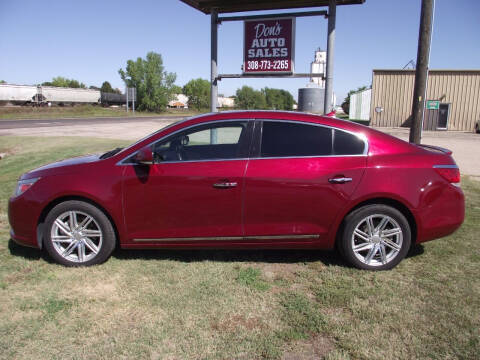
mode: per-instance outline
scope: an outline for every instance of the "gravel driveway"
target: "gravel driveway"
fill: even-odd
[[[478,180],[480,180],[480,134],[466,132],[446,131],[425,131],[422,135],[422,144],[434,145],[446,148],[452,150],[453,154],[452,155],[460,168],[461,174],[474,176]],[[409,128],[377,128],[377,129],[407,141],[409,137]]]

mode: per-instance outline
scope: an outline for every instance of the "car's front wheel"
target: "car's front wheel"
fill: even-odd
[[[45,248],[50,256],[57,262],[66,266],[85,266],[97,264],[104,262],[111,254],[115,247],[115,233],[112,224],[106,215],[99,209],[91,204],[81,201],[74,200],[63,202],[57,205],[50,211],[45,220],[44,241]]]
[[[362,207],[349,214],[345,219],[344,230],[339,240],[339,247],[342,254],[347,261],[354,266],[361,269],[374,270],[386,270],[395,267],[406,255],[410,247],[411,241],[411,231],[409,223],[403,214],[398,210],[390,206],[379,204],[375,204]]]

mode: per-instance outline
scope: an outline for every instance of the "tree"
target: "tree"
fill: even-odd
[[[1,80],[0,79],[0,84],[5,84],[6,82],[7,81]]]
[[[210,93],[211,95],[210,82],[204,79],[199,78],[190,80],[183,88],[184,95],[188,96],[189,100],[188,101],[189,107],[196,109],[196,110],[207,109],[210,107]]]
[[[109,93],[122,94],[121,90],[117,88],[114,89],[108,81],[105,81],[101,84],[103,85],[99,88],[95,86],[91,86],[88,88],[92,89],[97,90],[107,93]]]
[[[100,89],[102,92],[109,93],[114,93],[114,90],[111,85],[108,81],[104,81]]]
[[[240,89],[237,89],[236,94],[236,107],[242,109],[265,109],[267,106],[265,95],[260,91],[255,90],[248,86],[244,86]]]
[[[182,87],[181,87],[177,85],[173,85],[172,88],[172,93],[176,95],[181,94],[182,94]]]
[[[173,97],[173,85],[176,79],[176,73],[169,73],[164,70],[163,61],[160,54],[153,52],[148,52],[145,59],[138,57],[136,61],[132,60],[127,60],[127,65],[125,70],[119,68],[119,74],[128,87],[136,87],[138,106],[138,110],[157,111],[163,111],[166,107],[168,103]]]
[[[44,86],[64,87],[73,88],[85,88],[86,90],[86,85],[76,80],[72,79],[65,78],[60,76],[56,77],[54,77],[51,82],[45,82],[41,84]]]
[[[88,89],[100,91],[100,88],[96,86],[92,86],[94,85],[88,87],[90,88]]]
[[[288,91],[281,89],[274,89],[265,87],[265,88],[261,90],[264,95],[266,99],[267,108],[275,110],[293,110],[294,99],[292,95]]]
[[[343,110],[346,114],[349,114],[350,100],[350,96],[354,93],[367,89],[367,86],[362,86],[360,87],[359,87],[355,90],[350,90],[347,95],[347,97],[346,97],[341,105],[341,106]]]

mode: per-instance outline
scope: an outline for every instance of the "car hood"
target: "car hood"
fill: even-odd
[[[76,166],[97,161],[100,157],[100,154],[92,154],[94,155],[89,155],[72,158],[67,159],[48,164],[35,169],[30,171],[22,176],[21,179],[26,179],[34,177],[41,176],[50,175],[49,173],[53,172],[57,172],[62,173],[66,171],[73,170]]]

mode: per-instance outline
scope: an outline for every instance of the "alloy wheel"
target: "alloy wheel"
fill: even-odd
[[[56,218],[51,227],[51,241],[56,252],[65,259],[69,261],[80,263],[86,262],[94,258],[99,253],[102,246],[103,238],[103,233],[98,223],[92,216],[80,211],[69,211],[63,213]]]
[[[403,232],[401,227],[397,221],[391,217],[383,214],[374,214],[364,218],[358,223],[353,232],[351,239],[351,244],[354,255],[358,260],[367,265],[372,266],[381,266],[389,263],[398,255],[402,248],[403,238]]]

